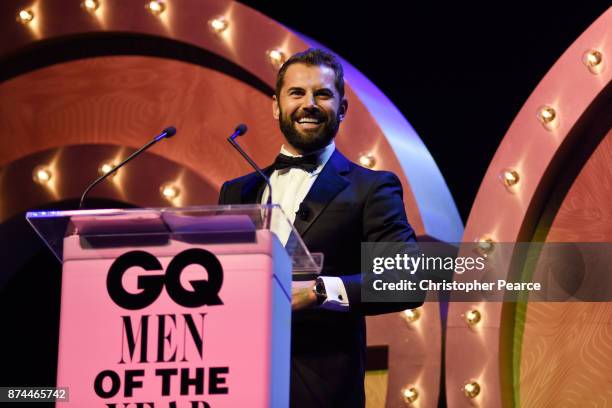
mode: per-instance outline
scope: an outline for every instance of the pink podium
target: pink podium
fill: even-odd
[[[68,387],[69,402],[61,405],[79,407],[167,407],[171,408],[262,407],[287,407],[289,399],[289,379],[292,275],[315,276],[321,271],[322,256],[309,252],[289,221],[277,206],[242,205],[238,206],[123,210],[51,211],[27,213],[27,219],[63,264],[57,386]],[[287,243],[286,247],[278,240],[274,228],[282,230]]]

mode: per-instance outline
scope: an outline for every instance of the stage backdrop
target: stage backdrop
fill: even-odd
[[[133,206],[185,206],[215,203],[222,181],[252,171],[224,140],[239,122],[250,127],[241,144],[257,162],[264,166],[275,157],[283,138],[271,114],[271,99],[277,67],[290,55],[315,44],[284,26],[239,3],[222,0],[209,1],[189,0],[158,2],[145,8],[145,2],[114,0],[82,2],[70,0],[21,0],[0,3],[0,66],[0,222],[15,219],[29,209],[77,199],[88,182],[97,177],[104,164],[116,163],[170,124],[179,130],[174,138],[159,144],[107,183],[93,191],[90,197]],[[435,162],[409,123],[376,87],[345,60],[349,113],[337,138],[337,146],[349,158],[371,168],[395,171],[403,184],[406,212],[421,239],[454,242],[461,239],[463,228],[456,207]],[[403,389],[417,388],[421,407],[438,404],[442,358],[442,331],[439,304],[427,303],[416,320],[412,312],[369,318],[368,342],[371,347],[368,380],[368,403],[374,406],[403,406]],[[14,248],[8,251],[24,259],[14,265],[27,264],[27,253]],[[7,279],[22,269],[18,266],[6,274]]]

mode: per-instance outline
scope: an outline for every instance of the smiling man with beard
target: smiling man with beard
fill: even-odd
[[[288,143],[286,149],[294,155],[316,154],[318,150],[326,148],[333,140],[348,108],[348,103],[343,94],[343,82],[339,84],[333,68],[325,65],[308,65],[295,63],[289,65],[285,64],[280,72],[273,104],[273,114],[275,119],[279,120],[280,128]],[[338,87],[342,87],[342,95],[338,92]]]
[[[344,94],[343,68],[335,56],[323,50],[309,49],[288,59],[278,72],[273,103],[273,115],[278,121],[286,141],[274,163],[264,169],[272,184],[272,203],[280,204],[311,252],[323,252],[325,261],[320,277],[305,289],[294,289],[292,295],[291,407],[361,407],[365,406],[364,385],[366,341],[364,315],[396,311],[418,307],[423,303],[369,304],[361,301],[360,251],[362,242],[415,242],[415,234],[406,218],[400,181],[392,172],[368,170],[351,162],[336,149],[334,139],[349,107]],[[265,183],[256,173],[223,183],[219,204],[265,203],[269,193]],[[286,245],[289,231],[276,231],[282,243]]]

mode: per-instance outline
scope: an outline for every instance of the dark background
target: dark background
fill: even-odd
[[[543,2],[512,6],[510,2],[489,2],[480,7],[462,2],[450,7],[442,1],[430,6],[412,1],[339,2],[303,1],[269,2],[245,0],[241,2],[324,45],[351,63],[379,87],[395,104],[419,134],[437,163],[449,187],[465,223],[481,181],[496,149],[514,118],[530,94],[552,65],[583,31],[610,6],[610,1]]]

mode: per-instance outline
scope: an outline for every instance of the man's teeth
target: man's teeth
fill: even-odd
[[[319,120],[312,118],[303,118],[299,120],[298,119],[298,123],[302,124],[303,123],[312,123],[316,124],[319,123]]]

